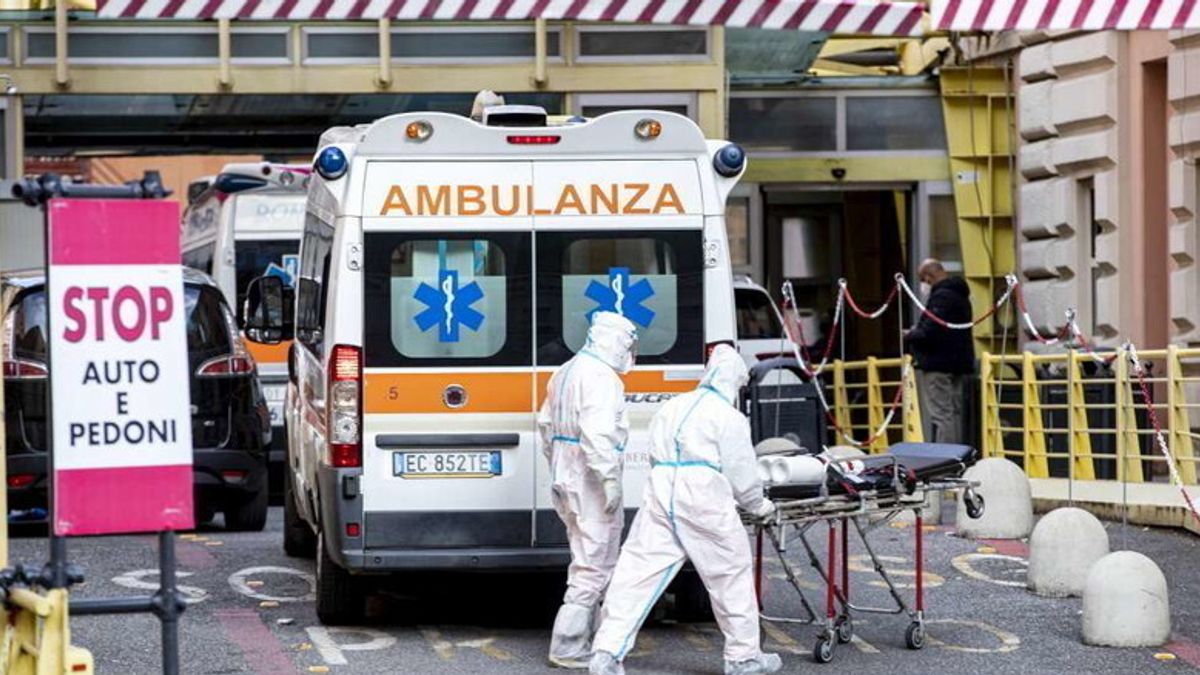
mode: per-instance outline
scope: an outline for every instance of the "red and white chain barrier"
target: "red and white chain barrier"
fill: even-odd
[[[1137,377],[1149,420],[1154,428],[1154,435],[1157,447],[1166,460],[1171,480],[1174,485],[1178,487],[1193,518],[1200,526],[1200,515],[1193,501],[1179,472],[1175,460],[1172,456],[1155,409],[1152,395],[1146,380],[1145,368],[1137,353],[1136,349],[1132,343],[1126,342],[1122,348],[1126,353],[1130,361],[1133,371]]]

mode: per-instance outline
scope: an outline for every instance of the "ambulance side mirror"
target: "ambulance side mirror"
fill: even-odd
[[[292,320],[293,308],[293,291],[285,286],[282,279],[277,276],[262,276],[252,280],[247,288],[244,310],[245,324],[244,328],[247,339],[253,342],[263,344],[277,344],[283,341],[292,339],[294,329]]]

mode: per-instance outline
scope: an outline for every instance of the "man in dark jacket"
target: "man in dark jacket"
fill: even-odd
[[[975,371],[972,331],[945,328],[922,314],[915,326],[905,334],[905,342],[914,355],[919,403],[926,442],[959,443],[965,441],[964,416],[966,377]],[[949,275],[940,261],[930,258],[922,262],[918,274],[927,307],[932,314],[949,323],[965,323],[973,320],[968,285],[963,279]]]

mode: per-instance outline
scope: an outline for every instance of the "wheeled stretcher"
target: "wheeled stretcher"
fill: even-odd
[[[769,522],[757,523],[756,588],[762,608],[763,537],[769,540],[778,557],[789,585],[798,593],[805,617],[785,617],[762,614],[763,621],[821,626],[812,655],[818,663],[832,662],[837,644],[852,640],[854,614],[904,614],[910,618],[905,644],[911,649],[921,649],[925,644],[923,514],[930,493],[937,491],[961,491],[969,517],[980,518],[984,509],[983,499],[973,491],[979,485],[963,479],[963,473],[976,459],[975,449],[962,445],[908,443],[892,446],[886,454],[851,459],[829,460],[824,481],[767,486],[766,495],[777,507]],[[906,510],[915,514],[914,539],[915,590],[911,606],[889,577],[869,540],[872,533]],[[849,578],[849,548],[851,528],[862,543],[874,569],[886,586],[895,606],[889,607],[858,606],[851,602]],[[814,609],[801,586],[799,575],[786,553],[797,541],[803,548],[810,564],[825,585],[825,610],[822,616]],[[809,532],[823,524],[827,531],[827,558],[823,563],[809,540]]]

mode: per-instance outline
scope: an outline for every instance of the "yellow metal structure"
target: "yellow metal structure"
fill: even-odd
[[[949,157],[949,175],[952,183],[964,269],[976,315],[983,314],[1005,288],[1003,276],[1014,269],[1014,254],[1012,182],[1014,162],[1011,138],[1014,112],[1008,77],[1003,69],[972,67],[964,68],[943,68],[939,75]],[[1000,317],[993,317],[974,328],[977,351],[999,351]]]
[[[1019,355],[984,354],[981,361],[982,455],[1007,458],[1021,464],[1030,478],[1137,483],[1163,482],[1167,479],[1166,461],[1157,446],[1138,378],[1124,355],[1090,377],[1084,377],[1084,364],[1095,364],[1091,355],[1078,353],[1036,354],[1026,353]],[[1200,364],[1200,348],[1174,348],[1139,351],[1138,356],[1152,365],[1146,378],[1170,453],[1185,484],[1197,485],[1197,462],[1189,410],[1200,407],[1200,401],[1187,401],[1188,388],[1200,383],[1200,376],[1185,376],[1186,366]],[[1052,404],[1046,400],[1054,392]]]
[[[863,449],[873,453],[884,452],[892,444],[899,441],[918,442],[923,441],[920,408],[911,358],[869,358],[864,361],[833,361],[832,398],[833,416],[842,432],[830,429],[831,445],[848,444],[847,435],[860,443],[870,439]],[[896,387],[904,387],[900,407],[883,432],[871,438],[883,426],[897,393]]]

